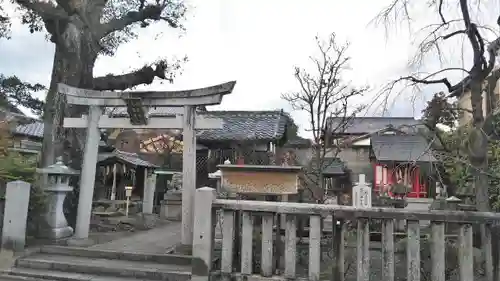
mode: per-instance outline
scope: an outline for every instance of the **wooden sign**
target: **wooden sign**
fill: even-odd
[[[277,195],[297,194],[299,189],[299,173],[303,167],[293,166],[271,166],[249,165],[219,165],[218,167],[222,173],[222,187],[231,192],[243,194]]]

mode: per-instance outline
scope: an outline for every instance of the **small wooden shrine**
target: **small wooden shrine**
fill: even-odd
[[[117,149],[110,153],[100,153],[98,157],[99,174],[97,180],[101,188],[96,190],[95,195],[97,200],[125,200],[125,186],[133,186],[132,196],[133,200],[142,198],[144,191],[144,185],[145,179],[157,166],[140,158],[136,153],[132,153],[121,151]]]
[[[300,188],[299,181],[299,173],[303,167],[297,166],[281,166],[247,165],[219,165],[218,167],[222,173],[222,186],[229,192],[237,194],[252,195],[288,195],[297,194]]]

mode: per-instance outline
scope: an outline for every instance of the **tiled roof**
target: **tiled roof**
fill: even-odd
[[[223,120],[223,129],[218,129],[200,130],[197,134],[199,141],[229,141],[264,140],[269,141],[279,139],[283,137],[286,128],[290,121],[289,117],[281,111],[210,111],[206,112],[200,112],[199,115],[220,118]]]
[[[284,147],[297,148],[304,148],[311,147],[312,145],[312,141],[309,139],[303,138],[299,136],[296,136],[296,137],[289,139],[284,146]]]
[[[289,122],[289,118],[281,111],[198,111],[197,114],[201,116],[220,118],[223,120],[223,129],[219,129],[201,130],[196,133],[199,141],[211,141],[266,140],[273,140],[281,138],[285,131],[286,126]],[[149,115],[158,117],[161,116],[173,116],[179,109],[166,107],[158,107],[149,109]],[[120,108],[108,109],[108,113],[116,117],[128,116],[126,108]]]
[[[346,166],[344,162],[338,158],[332,157],[324,157],[322,162],[322,174],[326,176],[344,175],[346,172]],[[314,156],[314,158],[312,158],[309,165],[313,171],[317,169],[317,160]]]
[[[109,161],[113,158],[117,159],[134,166],[149,167],[157,167],[157,166],[147,161],[140,158],[138,154],[125,152],[115,149],[113,152],[109,153],[100,153],[98,156],[98,163],[101,162],[108,160]]]
[[[197,134],[198,140],[203,141],[260,140],[273,140],[280,139],[285,132],[286,127],[290,121],[288,116],[281,111],[210,111],[206,112],[198,112],[198,115],[219,118],[223,119],[223,129],[200,130]],[[43,136],[43,122],[36,122],[31,124],[17,126],[15,133],[18,134],[42,138]],[[172,115],[172,113],[168,113],[168,108],[162,108],[166,111],[157,112],[158,116]]]
[[[336,158],[331,158],[325,157],[323,163],[323,168],[322,173],[327,176],[336,175],[343,175],[346,173],[346,169],[345,165],[340,159]]]
[[[14,134],[19,135],[25,136],[33,138],[43,139],[43,136],[44,126],[43,122],[37,121],[35,121],[35,122],[27,124],[21,125],[16,126],[15,131],[14,129]],[[99,146],[107,146],[105,141],[100,139]]]
[[[376,135],[371,137],[371,143],[374,154],[377,160],[382,161],[411,162],[435,162],[436,160],[428,143],[425,138],[419,135]]]
[[[387,127],[391,126],[397,129],[404,130],[416,131],[416,126],[420,124],[419,120],[414,119],[414,117],[355,117],[350,119],[346,125],[345,130],[340,128],[335,131],[339,133],[350,134],[363,134],[372,133],[378,131]],[[329,125],[334,131],[344,119],[340,117],[333,117],[329,119]]]
[[[44,125],[43,122],[37,121],[29,124],[20,125],[16,126],[14,133],[14,134],[37,138],[43,138]]]

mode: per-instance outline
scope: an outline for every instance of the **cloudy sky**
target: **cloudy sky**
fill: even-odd
[[[351,45],[349,53],[352,58],[352,69],[348,77],[354,84],[370,86],[375,91],[386,82],[407,72],[407,62],[414,49],[409,34],[404,26],[397,26],[391,30],[391,36],[387,38],[384,26],[375,26],[369,23],[389,1],[385,0],[370,1],[364,0],[337,1],[327,0],[312,0],[308,1],[288,0],[188,0],[191,7],[185,26],[187,30],[184,34],[160,24],[142,30],[138,39],[120,47],[115,57],[101,57],[96,65],[95,74],[122,73],[141,66],[160,57],[189,56],[189,62],[185,65],[183,73],[173,84],[155,83],[150,89],[180,89],[202,87],[236,79],[237,84],[233,94],[225,97],[219,109],[240,110],[291,109],[279,96],[284,93],[298,88],[293,76],[293,66],[307,66],[309,56],[315,52],[314,35],[325,37],[332,32],[336,32],[341,40],[349,41]],[[0,40],[0,72],[7,75],[14,74],[30,82],[38,82],[48,85],[53,55],[53,46],[40,34],[31,35],[25,27],[15,25],[12,40]],[[422,98],[411,104],[407,99],[391,107],[391,115],[418,115],[431,91],[427,91]],[[303,130],[307,125],[307,117],[299,112],[291,112]]]

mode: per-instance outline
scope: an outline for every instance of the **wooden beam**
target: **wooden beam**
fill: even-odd
[[[139,98],[143,100],[143,106],[162,106],[205,105],[219,104],[221,102],[223,95],[230,94],[235,86],[235,81],[229,82],[209,87],[180,91],[124,91],[120,92],[106,91],[99,91],[88,89],[82,89],[73,87],[63,84],[58,84],[58,91],[67,96],[68,103],[85,105],[118,106],[126,106],[124,99],[130,99]]]
[[[181,98],[161,99],[143,98],[142,101],[143,106],[149,107],[174,106],[179,106],[190,105],[194,106],[199,105],[216,105],[221,103],[223,95],[215,95],[213,96],[206,96],[195,98]],[[91,98],[75,96],[67,95],[67,100],[68,104],[81,105],[86,105],[91,106],[91,105],[111,107],[126,107],[127,103],[125,99],[95,98]]]
[[[111,129],[115,128],[132,129],[183,129],[183,116],[167,117],[152,117],[148,119],[148,124],[136,125],[132,125],[129,118],[113,118],[103,115],[99,121],[98,127],[102,129]],[[208,118],[201,116],[196,116],[196,129],[223,129],[223,120],[218,118]],[[74,118],[68,117],[64,118],[64,128],[87,128],[88,125],[87,116],[85,115],[80,118]]]
[[[244,211],[261,212],[297,215],[330,215],[334,212],[337,218],[354,219],[363,218],[376,219],[419,220],[425,220],[447,222],[470,223],[476,224],[497,222],[500,221],[500,214],[491,212],[480,212],[432,210],[414,210],[391,208],[358,208],[350,206],[322,204],[316,204],[288,202],[251,201],[243,200],[234,200],[218,199],[214,201],[213,206],[218,209]]]

